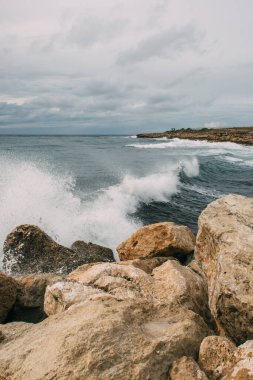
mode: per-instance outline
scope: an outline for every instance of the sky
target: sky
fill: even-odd
[[[58,0],[0,0],[0,133],[77,133],[100,134],[133,134],[147,131],[161,131],[173,128],[193,128],[253,125],[253,25],[252,20],[253,0]]]

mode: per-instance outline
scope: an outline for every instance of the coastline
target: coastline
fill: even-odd
[[[204,128],[199,130],[195,130],[190,128],[186,129],[172,130],[163,132],[151,133],[145,133],[137,134],[137,138],[160,138],[165,137],[169,139],[176,138],[182,139],[197,140],[204,140],[212,142],[231,142],[246,145],[253,145],[253,127],[235,127],[231,128],[227,128],[211,129]]]

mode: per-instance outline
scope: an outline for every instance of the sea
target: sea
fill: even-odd
[[[69,247],[76,239],[95,243],[112,248],[116,254],[116,246],[128,237],[141,226],[159,222],[170,221],[189,226],[197,234],[198,218],[202,210],[211,202],[218,198],[230,193],[253,196],[253,147],[227,142],[217,143],[202,141],[171,139],[139,139],[134,136],[0,136],[0,263],[3,255],[2,249],[5,238],[16,226],[23,224],[33,224],[38,226],[59,243]]]

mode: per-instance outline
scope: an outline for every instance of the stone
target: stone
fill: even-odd
[[[234,351],[233,358],[230,364],[223,372],[221,380],[253,380],[253,340],[250,340],[241,345]]]
[[[70,272],[81,265],[91,261],[91,254],[86,257],[84,251],[76,249],[75,251],[61,245],[56,242],[37,226],[30,225],[25,225],[17,226],[7,237],[4,243],[4,249],[3,268],[7,273],[15,275],[23,274],[46,273],[57,273],[62,274]],[[93,247],[92,250],[98,252],[98,248]]]
[[[16,300],[17,288],[15,281],[9,276],[5,274],[0,272],[0,323],[4,323],[5,322],[8,315]]]
[[[173,364],[172,368],[170,372],[170,380],[208,380],[207,376],[205,374],[199,367],[195,360],[191,357],[187,357],[185,356],[173,362]]]
[[[152,286],[152,293],[160,300],[175,306],[183,306],[201,315],[209,325],[212,321],[212,320],[208,304],[208,293],[206,280],[197,273],[193,271],[190,267],[186,267],[182,265],[176,260],[169,260],[153,270],[152,275],[153,279],[155,280]]]
[[[7,343],[11,341],[12,340],[14,340],[24,334],[29,330],[32,328],[33,324],[29,323],[21,322],[11,322],[3,325],[1,325],[1,332],[3,336],[3,340],[2,338],[3,343]]]
[[[120,301],[128,299],[153,300],[152,287],[154,280],[146,273],[140,269],[130,265],[121,265],[117,263],[100,263],[96,264],[87,264],[78,268],[67,276],[64,280],[47,287],[45,295],[44,309],[47,315],[50,315],[61,312],[76,304],[84,302],[88,299],[95,299],[114,298]]]
[[[191,230],[185,226],[178,225],[172,222],[165,222],[161,223],[158,223],[142,227],[126,240],[120,244],[117,248],[120,260],[131,260],[142,257],[171,257],[169,256],[185,259],[185,257],[193,252],[195,244],[195,237]]]
[[[122,265],[129,265],[129,264],[133,265],[133,266],[143,270],[144,271],[148,274],[151,274],[153,270],[157,267],[161,265],[169,259],[173,259],[175,258],[161,257],[153,257],[151,258],[140,258],[132,260],[120,261],[119,264]]]
[[[253,251],[253,199],[238,195],[228,195],[213,202],[203,211],[199,219],[199,229],[196,242],[195,257],[207,277],[210,309],[219,329],[220,333],[232,339],[236,344],[240,344],[253,337],[253,263],[252,259]]]
[[[205,372],[208,376],[210,380],[218,380],[224,370],[229,364],[233,357],[233,354],[236,349],[235,344],[225,337],[217,336],[207,336],[201,344],[199,354],[199,362],[200,366]]]
[[[156,304],[165,304],[174,309],[182,306],[195,312],[203,317],[207,324],[210,324],[211,317],[208,305],[207,290],[207,286],[203,278],[189,268],[183,266],[175,260],[167,260],[163,264],[155,268],[150,275],[141,269],[130,264],[114,263],[107,263],[87,264],[78,268],[67,276],[64,280],[47,287],[45,297],[45,303],[44,307],[47,315],[51,315],[65,310],[74,305],[95,297],[113,297],[120,301],[126,299],[136,299],[150,301]]]
[[[113,262],[115,261],[114,257],[113,252],[110,248],[108,248],[92,243],[91,242],[87,243],[83,241],[77,241],[72,244],[71,249],[79,255],[84,256],[86,259],[86,263],[93,262]]]
[[[0,373],[4,378],[14,380],[42,380],[56,379],[67,380],[71,379],[104,380],[114,379],[121,380],[135,379],[146,380],[163,380],[167,379],[172,362],[185,355],[196,357],[201,341],[210,332],[201,317],[191,311],[184,309],[170,310],[165,306],[157,306],[145,300],[125,299],[120,301],[110,297],[106,299],[88,299],[82,303],[70,307],[67,311],[50,316],[40,323],[34,325],[15,339],[0,345]]]
[[[17,294],[16,301],[8,317],[8,321],[21,321],[28,322],[37,323],[43,320],[47,316],[44,311],[44,296],[47,286],[61,279],[61,276],[56,275],[52,274],[36,274],[32,275],[20,276],[15,278],[17,285]]]

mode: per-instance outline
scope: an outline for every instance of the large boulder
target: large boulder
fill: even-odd
[[[227,368],[223,372],[223,376],[220,380],[253,380],[253,340],[251,340],[246,342],[237,348],[234,352],[233,357],[230,363]]]
[[[3,267],[6,272],[12,274],[54,273],[68,273],[81,265],[91,261],[91,256],[88,252],[87,258],[84,250],[78,249],[75,245],[75,250],[67,248],[57,243],[38,227],[31,225],[22,225],[15,228],[7,237],[4,243],[4,252]],[[94,257],[95,262],[99,255],[98,252]]]
[[[185,356],[173,362],[173,364],[172,368],[170,372],[170,380],[208,380],[207,376],[205,374],[199,367],[195,360],[191,357],[190,357]]]
[[[115,261],[114,257],[113,252],[110,248],[104,247],[90,242],[88,243],[79,240],[79,241],[74,242],[71,247],[71,249],[79,255],[83,255],[86,259],[86,263],[101,262],[113,262]]]
[[[142,227],[126,240],[120,244],[117,248],[118,253],[121,260],[130,260],[142,257],[150,257],[163,256],[168,257],[172,256],[180,258],[184,258],[193,252],[195,244],[195,237],[191,230],[185,226],[178,225],[172,222],[163,222]]]
[[[14,304],[16,299],[17,290],[17,286],[15,282],[12,278],[8,276],[3,273],[0,273],[0,323],[4,323],[7,317],[7,316]]]
[[[199,363],[201,367],[205,372],[208,376],[210,380],[216,380],[220,379],[221,375],[224,370],[230,363],[233,357],[233,354],[236,349],[236,346],[230,340],[225,337],[217,336],[207,336],[201,344],[199,354]]]
[[[59,281],[62,277],[58,275],[50,274],[37,274],[33,275],[20,276],[15,278],[17,286],[17,295],[15,303],[11,311],[8,316],[8,321],[23,321],[28,322],[37,323],[46,318],[46,315],[44,311],[44,296],[47,286],[54,283],[54,282]]]
[[[88,299],[112,297],[120,301],[127,299],[143,300],[159,304],[167,305],[174,309],[181,307],[189,309],[201,315],[209,325],[210,319],[210,312],[208,308],[207,288],[206,283],[200,276],[189,268],[183,266],[175,260],[169,260],[154,269],[150,275],[141,269],[130,264],[110,263],[87,264],[80,267],[68,275],[65,279],[47,287],[45,297],[45,310],[48,316],[65,310],[75,304],[81,303]]]
[[[64,312],[53,315],[40,323],[34,325],[15,339],[5,344],[4,340],[0,346],[0,373],[4,378],[14,380],[39,380],[60,379],[64,380],[75,379],[85,379],[90,380],[105,379],[126,380],[130,379],[151,380],[167,380],[171,364],[175,360],[185,355],[196,357],[201,341],[210,332],[202,318],[191,311],[184,309],[170,310],[164,305],[157,306],[145,300],[126,299],[119,301],[114,298],[110,297],[106,299],[88,299],[82,303],[73,306]]]
[[[237,343],[241,343],[248,339],[253,338],[253,269],[252,265],[253,253],[253,198],[249,198],[237,195],[228,195],[210,204],[202,213],[199,219],[199,230],[196,243],[195,256],[206,275],[208,283],[209,299],[209,303],[211,311],[221,333],[225,334]]]

